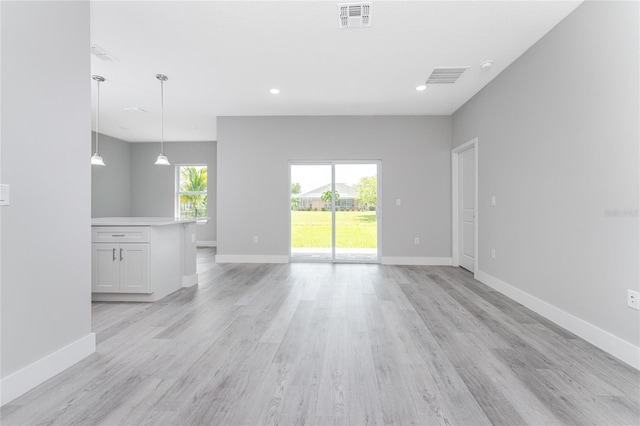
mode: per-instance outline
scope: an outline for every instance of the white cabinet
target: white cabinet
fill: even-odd
[[[141,302],[154,302],[174,292],[184,286],[197,284],[195,237],[195,223],[176,222],[172,219],[144,218],[103,218],[92,220],[92,301]]]
[[[92,293],[133,293],[148,294],[152,293],[150,278],[150,233],[148,227],[93,227],[92,232]]]
[[[121,244],[119,249],[120,257],[119,283],[121,293],[151,293],[151,289],[149,277],[149,244]]]
[[[125,243],[118,244],[110,243],[92,243],[92,292],[97,293],[151,293],[149,274],[150,259],[149,254],[149,244]]]
[[[110,293],[119,292],[119,275],[120,263],[117,256],[119,248],[118,244],[94,244],[92,246],[92,292],[105,293]]]

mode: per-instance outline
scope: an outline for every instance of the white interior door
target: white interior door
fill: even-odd
[[[458,158],[458,201],[459,235],[460,265],[470,271],[474,272],[475,247],[475,228],[476,224],[475,201],[475,147],[471,148],[459,153]]]

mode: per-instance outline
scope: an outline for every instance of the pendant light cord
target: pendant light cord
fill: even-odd
[[[100,123],[100,83],[105,81],[104,77],[97,75],[93,75],[92,78],[97,83],[96,100],[96,144],[95,155],[99,155],[99,145]]]
[[[164,80],[160,78],[161,84],[161,155],[164,155],[164,138],[163,134],[164,128],[164,98],[163,94],[164,90],[163,91]]]
[[[97,85],[97,105],[96,109],[97,113],[96,120],[96,148],[95,153],[99,153],[99,137],[100,115],[100,104],[99,100],[100,96],[100,81],[96,79]]]
[[[161,109],[160,113],[161,117],[161,138],[160,136],[161,147],[160,154],[157,158],[155,164],[163,166],[166,165],[170,165],[169,161],[164,153],[164,82],[168,79],[166,75],[161,74],[157,74],[156,77],[161,83],[161,92],[160,96],[161,104]]]

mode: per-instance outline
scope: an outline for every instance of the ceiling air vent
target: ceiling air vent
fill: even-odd
[[[371,3],[343,3],[338,5],[338,12],[339,28],[348,28],[369,27],[371,23]]]
[[[459,78],[469,67],[444,67],[440,68],[435,68],[431,75],[429,77],[426,83],[429,84],[452,84],[456,82]]]

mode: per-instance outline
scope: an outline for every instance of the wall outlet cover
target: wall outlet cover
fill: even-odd
[[[639,310],[640,310],[640,292],[634,291],[629,289],[627,295],[627,306],[634,309]]]

